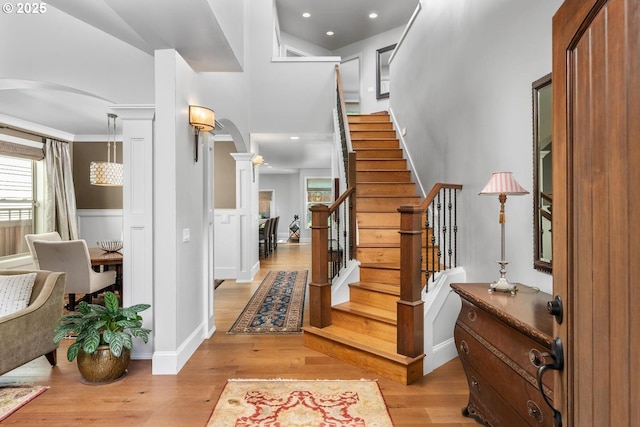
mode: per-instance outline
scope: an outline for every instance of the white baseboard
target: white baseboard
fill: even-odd
[[[456,345],[453,336],[450,339],[438,344],[433,347],[430,356],[425,358],[424,363],[425,363],[424,370],[425,374],[430,372],[450,361],[458,356]]]
[[[202,324],[192,332],[192,333],[180,346],[176,351],[154,351],[152,359],[152,375],[175,375],[179,372],[189,359],[195,352],[204,339],[205,326]]]
[[[217,279],[235,279],[236,277],[236,268],[234,267],[216,267],[215,270],[214,277]]]
[[[464,282],[467,274],[463,268],[458,267],[453,269],[444,271],[436,275],[435,281],[430,283],[428,294],[423,291],[424,309],[424,350],[426,355],[423,367],[423,374],[426,375],[457,356],[457,351],[453,336],[454,327],[460,308],[460,301],[454,297],[449,284],[456,282]]]
[[[214,334],[217,330],[216,326],[214,325],[208,332],[208,336],[207,334],[206,339],[210,339]]]

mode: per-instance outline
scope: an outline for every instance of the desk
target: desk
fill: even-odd
[[[108,270],[111,267],[115,268],[116,272],[116,282],[115,286],[119,293],[122,299],[122,274],[123,254],[120,252],[107,252],[98,247],[90,247],[88,248],[91,264],[94,269],[100,268],[101,266]]]

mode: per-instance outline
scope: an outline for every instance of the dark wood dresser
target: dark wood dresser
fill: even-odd
[[[462,307],[453,332],[460,359],[466,374],[469,388],[469,403],[463,410],[464,416],[471,416],[484,423],[494,427],[541,426],[553,426],[553,411],[545,402],[538,388],[537,376],[538,368],[544,361],[543,354],[549,352],[552,344],[553,318],[547,311],[547,302],[552,299],[551,295],[519,284],[516,295],[496,292],[490,294],[488,283],[451,284],[454,291],[461,296]],[[543,389],[549,401],[553,402],[553,375],[547,374],[543,378]]]

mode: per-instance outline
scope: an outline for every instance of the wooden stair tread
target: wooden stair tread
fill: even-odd
[[[400,270],[400,266],[398,264],[390,263],[361,263],[360,267],[363,268],[376,268],[381,269],[396,270]]]
[[[351,141],[390,141],[399,142],[398,138],[390,137],[370,137],[358,135],[351,138]],[[371,132],[380,131],[382,131],[378,129],[372,129]],[[363,131],[358,131],[361,132]]]
[[[397,315],[396,311],[392,311],[367,305],[349,301],[335,305],[331,310],[335,310],[352,313],[360,316],[395,325],[397,322]]]
[[[399,243],[361,243],[356,246],[359,248],[397,248],[401,247]]]
[[[358,162],[362,161],[363,162],[394,162],[400,160],[406,160],[402,158],[388,157],[359,157],[356,161],[356,166],[358,166]],[[400,150],[400,148],[381,148],[381,150]],[[374,148],[362,148],[362,150],[374,150]]]
[[[363,172],[382,173],[402,172],[408,172],[408,170],[406,169],[361,169],[356,172]]]
[[[302,327],[305,332],[317,335],[348,346],[357,348],[380,357],[402,365],[408,365],[416,361],[424,358],[424,354],[417,357],[413,358],[398,354],[396,344],[372,337],[368,335],[362,334],[335,325],[331,325],[324,328],[317,328],[309,326]]]
[[[357,198],[360,199],[377,199],[381,198],[388,199],[408,199],[406,198],[421,200],[421,196],[412,195],[408,196],[404,195],[393,194],[371,195],[366,194],[364,195],[358,195]]]
[[[400,289],[398,285],[389,284],[387,283],[367,282],[359,281],[361,282],[352,283],[348,286],[353,287],[358,287],[369,290],[390,295],[399,296],[400,292]]]
[[[415,182],[411,181],[396,182],[382,181],[357,181],[356,179],[356,186],[359,184],[376,185],[380,185],[384,187],[393,186],[409,185],[411,184],[415,185]],[[378,196],[375,194],[367,193],[367,195],[372,196]],[[386,194],[382,193],[379,197],[382,197]]]

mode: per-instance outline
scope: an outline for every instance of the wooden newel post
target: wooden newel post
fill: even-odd
[[[331,286],[328,280],[328,249],[328,228],[329,210],[328,206],[319,204],[311,206],[312,218],[312,263],[311,281],[309,285],[310,321],[310,325],[315,327],[322,328],[331,325]]]
[[[401,274],[400,279],[400,299],[397,304],[397,353],[410,357],[416,357],[424,354],[424,303],[421,298],[422,242],[422,219],[424,210],[413,206],[402,206],[397,210],[401,213],[400,240]]]

